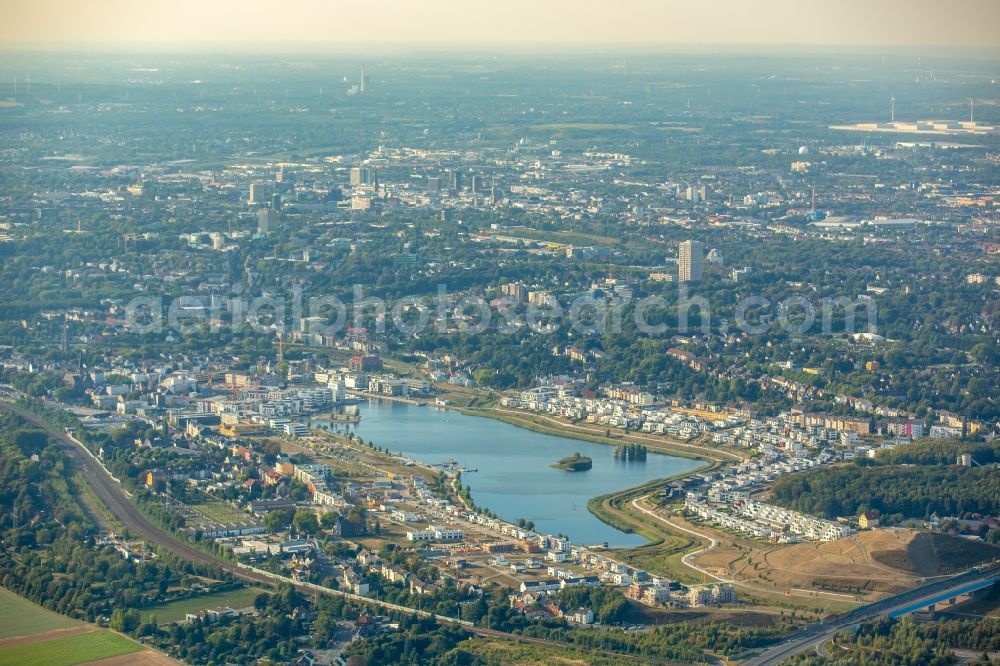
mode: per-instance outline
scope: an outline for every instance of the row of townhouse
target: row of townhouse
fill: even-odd
[[[774,538],[775,532],[769,527],[756,522],[745,520],[724,512],[694,498],[690,496],[685,500],[684,510],[698,517],[704,521],[718,526],[730,531],[743,534],[754,538],[770,540]]]
[[[822,519],[781,507],[751,500],[740,500],[732,504],[733,510],[739,515],[757,520],[769,525],[773,525],[812,540],[831,541],[850,535],[854,530],[848,526]]]
[[[858,434],[853,431],[839,431],[815,424],[803,426],[791,419],[786,418],[789,413],[785,413],[776,418],[760,419],[752,419],[745,425],[713,433],[713,442],[721,445],[754,449],[766,446],[779,448],[793,455],[801,454],[807,449],[815,449],[833,445],[852,446],[858,442]]]
[[[501,406],[559,416],[617,428],[626,428],[687,438],[721,427],[728,427],[740,422],[738,418],[711,420],[668,407],[652,408],[652,402],[634,402],[613,398],[588,398],[560,393],[552,387],[540,387],[515,395],[503,396]]]
[[[431,594],[439,589],[439,584],[427,582],[400,566],[391,564],[381,559],[374,553],[363,548],[356,556],[357,563],[368,571],[379,575],[391,582],[406,582],[411,594]],[[365,595],[369,590],[369,584],[361,578],[349,567],[345,567],[342,576],[348,587],[356,594]]]
[[[842,432],[854,432],[861,436],[867,436],[871,433],[870,419],[866,417],[859,417],[821,413],[806,413],[793,408],[788,414],[788,420],[804,427],[809,426],[815,426]]]
[[[532,592],[561,590],[573,587],[596,587],[601,585],[600,579],[596,576],[568,576],[563,578],[554,578],[535,580],[522,581],[519,588],[520,592]]]
[[[512,538],[523,544],[522,549],[528,552],[537,552],[544,548],[557,552],[568,552],[571,546],[571,542],[568,538],[549,535],[544,535],[529,531],[510,523],[477,512],[461,510],[451,506],[455,515],[470,523],[483,526],[491,530]]]
[[[609,558],[599,553],[595,553],[582,548],[574,547],[572,549],[572,554],[579,564],[590,570],[598,572],[599,579],[606,584],[624,587],[639,581],[646,585],[661,587],[669,587],[677,584],[664,577],[654,576],[643,570],[633,568],[626,564]]]
[[[713,472],[705,482],[708,486],[703,490],[711,502],[729,503],[745,497],[747,491],[765,484],[783,475],[807,470],[833,459],[832,455],[821,451],[815,458],[795,457],[787,457],[773,449],[761,447],[763,455],[755,459],[745,461],[739,465],[722,468]]]
[[[406,532],[406,536],[409,541],[422,541],[451,542],[462,541],[465,537],[465,533],[462,529],[453,528],[437,525],[431,525],[423,530],[414,530]]]

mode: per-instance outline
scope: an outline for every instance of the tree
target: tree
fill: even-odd
[[[112,614],[110,622],[110,627],[115,630],[124,633],[131,633],[139,627],[141,620],[141,616],[138,610],[134,609],[123,610],[117,607]]]
[[[313,634],[320,645],[335,637],[337,630],[337,625],[333,617],[328,613],[324,611],[320,611],[317,616],[314,625]]]
[[[974,360],[981,364],[991,367],[997,365],[1000,360],[1000,348],[997,344],[985,343],[979,343],[973,346],[970,352]]]
[[[319,532],[320,524],[315,512],[305,509],[297,509],[294,515],[293,522],[294,527],[298,532],[312,536]]]
[[[297,501],[303,501],[309,499],[309,488],[305,483],[298,479],[292,479],[292,480],[289,486],[289,494],[291,498]]]
[[[323,529],[333,529],[336,525],[339,514],[335,511],[327,511],[320,518],[320,524]]]
[[[24,455],[28,456],[41,452],[48,442],[48,436],[44,431],[38,430],[19,430],[14,435],[14,444]]]
[[[151,614],[148,619],[139,626],[138,633],[141,636],[150,636],[155,634],[158,626],[155,614]]]
[[[490,384],[494,373],[493,371],[487,368],[481,368],[476,370],[473,376],[474,381],[479,385],[486,386]]]
[[[283,611],[290,612],[302,603],[302,597],[298,591],[291,585],[287,583],[280,583],[278,587],[277,598],[278,604]]]
[[[264,520],[264,525],[269,532],[275,532],[280,531],[286,528],[291,524],[293,517],[293,512],[286,510],[275,510],[266,514]]]

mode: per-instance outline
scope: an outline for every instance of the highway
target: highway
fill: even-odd
[[[944,593],[959,592],[970,584],[997,578],[998,566],[993,565],[976,570],[970,570],[941,581],[937,581],[856,609],[846,614],[802,629],[788,636],[782,644],[767,649],[757,656],[742,662],[742,666],[771,666],[779,664],[795,655],[810,649],[830,639],[838,632],[857,624],[899,611],[911,609],[924,601],[929,602]]]

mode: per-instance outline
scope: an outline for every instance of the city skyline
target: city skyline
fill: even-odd
[[[1000,650],[1000,167],[1000,1],[655,0],[459,3],[455,0],[87,2],[0,0],[0,576],[0,663],[255,664],[380,666],[645,663],[815,666],[978,663]]]

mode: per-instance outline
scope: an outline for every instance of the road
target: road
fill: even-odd
[[[779,664],[795,655],[815,647],[833,638],[836,633],[855,625],[895,611],[904,609],[924,600],[930,600],[941,594],[957,590],[969,584],[987,580],[997,576],[997,564],[980,570],[972,570],[953,576],[946,580],[934,582],[862,607],[841,616],[802,629],[789,636],[784,643],[767,649],[757,656],[743,662],[741,666],[773,666]]]

